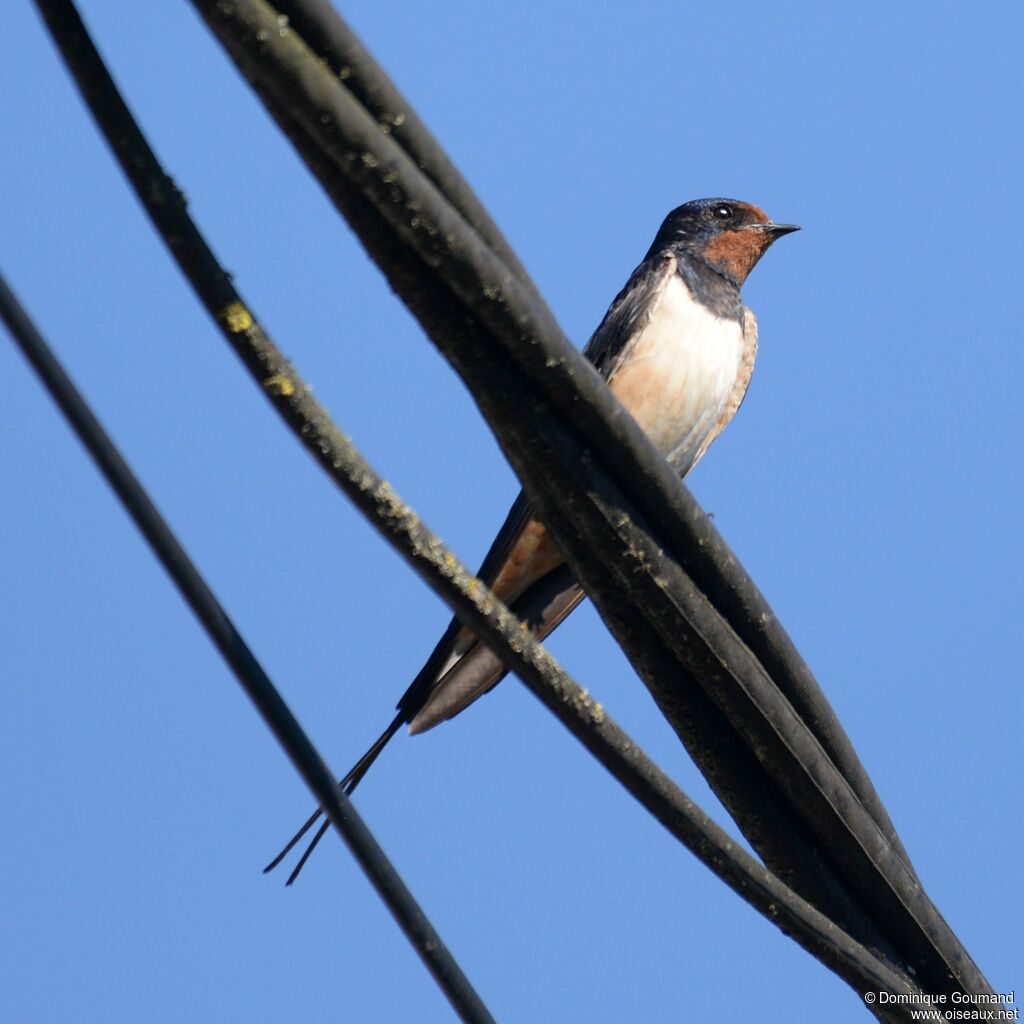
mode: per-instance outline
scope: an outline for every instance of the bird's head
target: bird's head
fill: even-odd
[[[717,272],[740,286],[768,247],[780,236],[800,229],[795,225],[774,223],[756,206],[732,199],[710,198],[685,203],[673,210],[665,219],[651,249],[651,253],[668,250],[681,250],[691,257],[702,260]]]

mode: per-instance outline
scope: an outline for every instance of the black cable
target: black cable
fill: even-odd
[[[516,279],[350,93],[280,21],[265,0],[238,0],[227,6],[211,0],[192,0],[245,75],[273,110],[285,109],[334,167],[390,227],[399,261],[405,249],[433,270],[458,303],[458,318],[473,317],[486,341],[473,351],[453,353],[460,339],[431,329],[431,336],[466,377],[541,515],[695,759],[714,718],[695,720],[688,708],[675,715],[681,690],[691,691],[694,679],[706,688],[738,738],[736,774],[722,798],[755,845],[764,836],[779,844],[808,827],[822,854],[816,865],[798,852],[790,865],[779,865],[798,890],[805,891],[803,873],[834,869],[838,883],[862,900],[886,939],[934,991],[991,992],[991,988],[919,884],[870,785],[854,791],[859,778],[840,775],[831,756],[841,756],[829,728],[815,735],[821,716],[797,714],[800,693],[782,691],[698,591],[691,601],[674,600],[675,610],[636,600],[626,615],[621,584],[642,571],[642,558],[628,564],[629,548],[650,538],[680,540],[689,554],[694,540],[683,524],[665,525],[681,504],[683,489],[640,431],[567,342],[548,311],[532,302]],[[755,753],[764,773],[784,791],[789,809],[771,822],[776,834],[747,832],[751,822],[763,821],[763,810],[745,791],[742,779],[750,774],[740,747]],[[665,675],[644,664],[649,638],[661,635],[667,654],[681,655],[679,637],[688,631],[713,640],[696,662],[676,661],[680,684],[666,686]],[[470,381],[467,366],[509,356],[500,394],[487,392],[485,375]],[[711,739],[722,759],[699,762],[713,785],[734,770],[726,732]],[[591,500],[608,481],[616,491],[616,512],[611,518]],[[399,292],[421,320],[430,298]],[[665,545],[677,569],[688,566],[687,556]],[[840,728],[817,686],[810,695]],[[596,464],[589,490],[582,485],[580,469]],[[694,581],[679,571],[679,589],[692,592]],[[714,685],[702,677],[701,668],[717,665]],[[540,426],[550,408],[562,425]],[[532,393],[550,404],[512,402]],[[571,523],[558,510],[573,507]],[[633,520],[620,530],[614,517]],[[855,918],[843,917],[843,926],[855,927]],[[546,447],[552,459],[537,454]]]
[[[352,805],[334,782],[335,777],[328,769],[227,614],[103,428],[2,278],[0,278],[0,314],[18,345],[110,485],[266,723],[334,825],[382,899],[459,1016],[466,1024],[493,1024],[492,1016]]]
[[[119,497],[252,701],[326,811],[464,1022],[486,1022],[492,1019],[362,822],[232,623],[14,296],[0,276],[0,318]],[[736,892],[862,993],[893,992],[911,1001],[888,1014],[892,1020],[910,1021],[920,993],[905,977],[856,942],[788,888],[741,848],[655,767],[589,697],[563,677],[558,684],[534,689],[559,717],[573,728],[586,747],[675,835]],[[531,683],[540,672],[523,672]]]

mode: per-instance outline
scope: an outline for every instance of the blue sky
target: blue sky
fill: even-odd
[[[744,290],[762,325],[759,365],[745,408],[689,481],[804,652],[858,747],[932,896],[997,989],[1024,988],[1019,955],[1022,545],[1019,268],[1019,5],[694,5],[356,4],[343,11],[487,203],[572,338],[582,345],[673,205],[708,194],[741,197],[805,228],[770,251]],[[3,486],[0,764],[3,1002],[8,1020],[450,1020],[452,1014],[338,841],[326,842],[294,890],[259,869],[310,808],[307,793],[15,351],[0,343]],[[278,423],[192,298],[88,120],[30,4],[7,11],[8,54],[0,64],[0,260],[7,274],[330,763],[341,772],[375,735],[448,619],[445,609],[349,507]],[[397,739],[359,792],[359,807],[499,1020],[677,1021],[730,1014],[766,1022],[868,1020],[854,994],[725,889],[611,781],[514,678],[456,721],[422,737]],[[516,492],[515,481],[463,387],[388,289],[186,3],[153,3],[130,19],[123,4],[94,0],[81,8],[129,101],[235,282],[337,420],[408,501],[469,563],[478,561]],[[583,608],[553,639],[554,652],[671,775],[725,819],[591,608]]]

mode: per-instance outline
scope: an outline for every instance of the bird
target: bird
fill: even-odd
[[[582,352],[680,476],[687,475],[737,412],[748,390],[757,352],[757,320],[741,300],[741,286],[771,243],[800,227],[771,221],[759,207],[734,199],[710,198],[686,202],[667,214],[643,260],[631,274]],[[585,596],[545,525],[533,515],[526,494],[521,491],[483,562],[478,577],[542,639],[561,623]],[[397,715],[338,785],[350,795],[388,742],[404,724],[415,735],[455,716],[499,683],[508,671],[498,657],[455,617],[397,705]],[[316,822],[322,812],[318,809],[265,869],[265,873],[278,865]],[[324,821],[286,882],[291,886],[330,824]]]

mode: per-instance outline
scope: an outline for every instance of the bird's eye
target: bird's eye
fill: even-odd
[[[735,211],[732,206],[725,204],[720,204],[713,208],[712,213],[715,219],[722,221],[727,221],[733,219]]]

